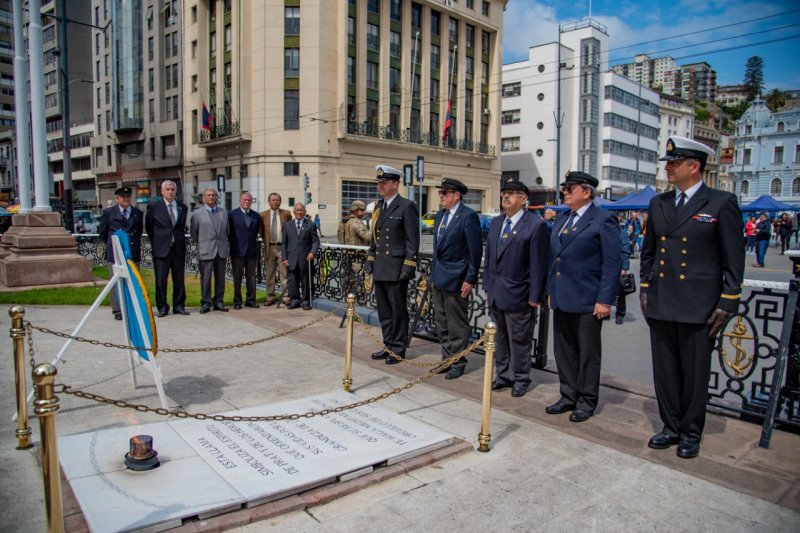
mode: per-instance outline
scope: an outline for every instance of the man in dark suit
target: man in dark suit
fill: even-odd
[[[373,236],[365,267],[367,273],[372,275],[385,348],[391,350],[400,360],[383,350],[373,353],[371,357],[376,360],[384,359],[386,364],[395,364],[404,359],[408,341],[409,317],[407,307],[407,293],[409,280],[414,279],[419,248],[419,215],[415,204],[398,194],[401,171],[385,165],[377,165],[378,192],[383,198],[376,206],[372,216],[372,230]]]
[[[225,275],[227,260],[229,253],[228,228],[228,215],[224,208],[217,206],[218,194],[216,190],[207,187],[203,194],[203,206],[193,212],[190,224],[190,234],[197,247],[197,253],[201,287],[201,314],[208,313],[212,307],[216,311],[227,312],[228,309],[224,307]],[[212,277],[214,282],[212,295]]]
[[[305,217],[306,211],[304,203],[296,203],[293,210],[295,218],[285,223],[283,230],[283,237],[281,257],[284,265],[288,272],[289,293],[291,300],[288,309],[294,309],[302,306],[304,310],[311,310],[310,297],[313,289],[310,282],[311,263],[320,246],[320,242],[314,223]]]
[[[527,211],[528,189],[525,184],[509,177],[501,183],[501,194],[504,216],[495,217],[489,229],[484,255],[484,286],[490,317],[497,325],[495,360],[495,376],[492,388],[497,391],[512,385],[512,397],[524,397],[531,382],[531,357],[535,311],[542,303],[545,290],[548,259],[548,227],[539,217]]]
[[[169,309],[166,296],[168,276],[171,276],[173,285],[172,295],[173,313],[177,315],[189,315],[184,306],[186,297],[184,278],[186,248],[185,237],[188,209],[184,203],[176,199],[177,185],[172,180],[165,180],[161,186],[162,198],[157,198],[149,204],[145,218],[145,229],[151,243],[154,266],[156,287],[156,303],[159,317],[167,316]]]
[[[232,264],[234,291],[234,309],[242,309],[241,281],[244,273],[246,290],[245,307],[256,308],[260,307],[256,302],[256,271],[258,251],[257,246],[257,238],[261,230],[261,218],[257,212],[251,210],[252,195],[245,191],[240,194],[240,208],[229,211],[229,231],[230,255]]]
[[[698,141],[674,136],[667,141],[666,164],[667,181],[676,189],[653,197],[649,207],[649,222],[642,249],[640,277],[640,303],[650,329],[654,383],[663,429],[651,438],[648,444],[653,449],[664,449],[678,443],[677,455],[685,459],[698,456],[704,426],[712,348],[718,333],[738,308],[744,272],[744,246],[742,218],[735,195],[705,186],[701,178],[707,158],[715,152]]]
[[[115,191],[116,205],[105,209],[102,213],[98,229],[100,241],[106,243],[106,260],[109,264],[109,272],[113,276],[114,255],[111,236],[118,230],[124,230],[129,235],[131,258],[138,267],[141,259],[141,240],[143,229],[143,222],[144,216],[142,211],[131,205],[131,197],[132,191],[130,187],[124,186]],[[117,292],[115,288],[110,295],[112,312],[115,320],[122,320]]]
[[[453,178],[443,178],[438,192],[442,208],[437,214],[434,221],[433,256],[430,278],[432,302],[437,333],[441,347],[442,358],[447,359],[465,349],[469,343],[471,330],[468,318],[468,297],[477,282],[482,253],[482,241],[479,217],[473,210],[460,201],[469,189],[460,181]],[[455,379],[462,375],[467,363],[466,358],[461,358],[450,366],[445,379]]]
[[[268,196],[269,209],[261,213],[261,234],[264,244],[266,289],[267,293],[266,306],[274,305],[277,301],[275,289],[276,281],[276,276],[279,270],[283,304],[289,305],[288,286],[288,275],[281,259],[281,245],[283,240],[282,229],[285,223],[291,220],[292,216],[289,211],[280,208],[282,197],[277,193],[272,192]]]
[[[560,214],[555,218],[550,243],[552,256],[548,282],[549,305],[553,310],[554,352],[558,370],[561,399],[546,408],[547,414],[558,414],[573,410],[569,418],[573,423],[587,420],[593,415],[598,402],[601,365],[601,329],[603,320],[609,318],[612,305],[618,293],[622,264],[618,221],[613,213],[597,206],[593,202],[599,181],[585,172],[569,172],[561,186],[565,204],[571,209]]]

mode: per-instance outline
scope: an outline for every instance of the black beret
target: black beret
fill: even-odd
[[[599,181],[594,177],[587,173],[579,171],[571,171],[566,174],[565,179],[560,185],[563,186],[569,184],[574,184],[596,188],[599,186]]]
[[[127,186],[123,186],[115,190],[115,195],[118,196],[129,196],[133,193],[131,187]]]
[[[528,188],[525,184],[518,180],[513,178],[508,178],[501,181],[501,192],[507,190],[515,190],[523,192],[527,195],[529,194]]]
[[[453,178],[443,178],[441,185],[436,187],[445,190],[451,190],[459,192],[463,195],[467,194],[468,188],[460,180]]]

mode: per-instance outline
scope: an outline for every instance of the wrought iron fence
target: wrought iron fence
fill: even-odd
[[[490,155],[495,155],[495,146],[491,144],[478,142],[468,139],[460,139],[450,136],[445,140],[436,132],[421,133],[410,129],[400,129],[389,126],[377,126],[367,122],[358,122],[350,121],[347,125],[347,134],[351,135],[393,140],[436,147],[443,147],[461,151]]]

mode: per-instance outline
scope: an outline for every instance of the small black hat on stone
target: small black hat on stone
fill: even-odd
[[[460,180],[453,178],[443,178],[441,185],[435,187],[445,190],[451,190],[459,192],[462,196],[468,193],[468,188]]]
[[[529,195],[529,191],[527,186],[523,183],[517,179],[512,178],[508,178],[501,181],[501,192],[508,190],[514,190],[523,192],[527,195]]]
[[[118,196],[129,196],[133,193],[131,187],[127,186],[123,186],[115,190],[115,195]]]
[[[403,177],[403,172],[387,165],[377,165],[376,168],[377,173],[376,178],[379,181],[393,180],[400,181]]]
[[[571,185],[577,185],[589,187],[595,189],[599,186],[599,181],[594,177],[587,173],[579,171],[571,171],[566,174],[564,182],[561,183],[560,186]]]

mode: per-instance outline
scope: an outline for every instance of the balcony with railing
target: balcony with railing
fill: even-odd
[[[221,145],[242,140],[248,141],[250,138],[242,134],[240,127],[240,123],[238,121],[216,124],[208,130],[204,129],[200,130],[200,140],[199,144],[208,146]]]
[[[478,142],[470,139],[460,139],[450,136],[446,139],[434,132],[423,133],[408,128],[404,129],[394,128],[390,126],[375,126],[367,122],[351,122],[347,124],[346,136],[360,137],[396,141],[455,150],[491,156],[495,156],[495,146],[491,144]]]

